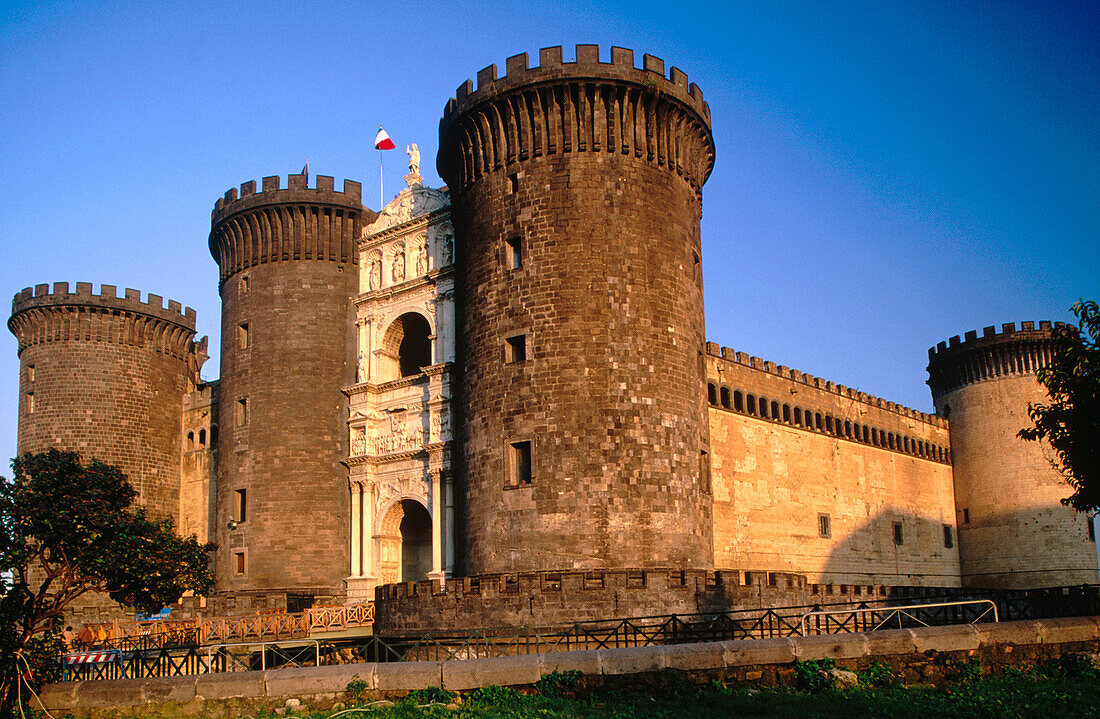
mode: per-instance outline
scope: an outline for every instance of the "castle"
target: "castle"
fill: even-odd
[[[862,595],[891,587],[1031,587],[1093,583],[1098,570],[1088,521],[1058,504],[1067,491],[1039,445],[1019,441],[1028,404],[1045,396],[1034,375],[1051,354],[1052,326],[1027,322],[965,334],[929,350],[933,416],[705,341],[700,236],[703,188],[715,159],[708,104],[681,70],[617,46],[603,63],[595,46],[579,45],[574,62],[564,62],[560,46],[508,59],[503,77],[491,65],[460,86],[441,118],[437,166],[448,187],[426,188],[413,155],[405,190],[377,213],[363,206],[359,183],[320,176],[269,177],[231,189],[214,205],[208,247],[221,272],[221,372],[216,382],[200,381],[207,340],[195,341],[195,312],[136,291],[61,282],[18,292],[9,323],[20,352],[19,453],[58,447],[121,466],[144,503],[202,541],[215,541],[216,593],[202,611],[229,614],[377,600],[379,627],[396,630],[548,622],[799,600],[814,592]],[[108,616],[113,607],[105,600],[79,608],[85,622]]]

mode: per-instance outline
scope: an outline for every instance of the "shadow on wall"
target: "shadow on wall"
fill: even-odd
[[[831,526],[827,515],[819,515],[818,541],[829,541],[830,534],[835,543],[822,569],[822,583],[855,585],[908,586],[935,586],[960,587],[959,543],[954,523],[895,511],[883,511],[845,536],[837,537],[838,529]]]

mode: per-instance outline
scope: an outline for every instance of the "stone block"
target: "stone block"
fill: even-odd
[[[44,686],[38,695],[39,701],[32,701],[31,707],[37,710],[45,709],[51,712],[66,712],[76,706],[79,682],[62,682]]]
[[[1042,619],[1038,622],[1043,644],[1059,644],[1071,642],[1079,642],[1096,641],[1099,637],[1096,617],[1067,618]]]
[[[285,697],[305,695],[342,695],[353,678],[367,683],[368,687],[373,687],[375,664],[347,664],[343,665],[274,670],[266,672],[265,683],[268,695],[272,697]]]
[[[724,668],[724,649],[722,644],[718,642],[710,642],[706,643],[678,645],[672,645],[664,647],[665,661],[668,668],[685,671],[719,669]]]
[[[662,646],[653,647],[634,647],[599,650],[602,672],[606,675],[613,675],[630,674],[659,671],[668,667],[665,651],[669,648]]]
[[[829,658],[834,659],[852,658],[865,656],[868,652],[868,643],[864,634],[846,634],[842,635],[830,635],[799,637],[793,639],[794,652],[798,660],[803,661]]]
[[[941,652],[978,650],[979,646],[979,635],[972,625],[961,625],[959,626],[925,627],[913,630],[914,643],[918,652],[936,651]]]
[[[788,638],[767,638],[769,639],[732,641],[722,642],[724,666],[728,667],[765,664],[783,664],[795,661],[796,657],[793,640]]]
[[[443,670],[444,662],[432,661],[424,662],[402,662],[377,664],[374,674],[375,678],[375,688],[380,691],[409,691],[431,687],[443,687]]]
[[[142,697],[145,703],[161,703],[166,702],[185,703],[194,700],[196,696],[196,676],[181,676],[177,677],[149,678],[140,680]]]
[[[1026,621],[981,623],[973,625],[982,646],[988,646],[998,644],[1037,645],[1042,643],[1042,632],[1038,623],[1031,620]]]
[[[542,676],[555,672],[562,673],[572,671],[577,671],[587,675],[597,675],[602,673],[601,657],[598,650],[586,650],[584,651],[552,652],[538,655],[540,660],[540,669]]]
[[[915,641],[911,630],[905,629],[895,629],[865,633],[868,655],[875,656],[903,655],[917,652]]]
[[[143,704],[142,680],[109,680],[80,682],[76,689],[76,706],[82,708],[115,707],[124,707],[139,706]]]
[[[249,671],[200,675],[196,680],[195,689],[197,695],[207,700],[216,700],[242,698],[262,697],[266,695],[265,672]]]

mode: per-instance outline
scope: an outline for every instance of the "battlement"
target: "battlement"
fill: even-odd
[[[270,176],[262,178],[259,192],[254,181],[243,182],[239,188],[231,188],[225,192],[224,196],[216,201],[212,214],[212,224],[216,225],[224,218],[235,213],[261,205],[302,203],[335,205],[357,210],[362,210],[362,187],[360,182],[345,179],[342,191],[335,191],[334,177],[321,175],[315,177],[315,188],[308,187],[308,174],[289,174],[286,188],[282,188],[281,176]]]
[[[939,427],[945,427],[946,423],[943,418],[904,406],[846,386],[839,384],[753,356],[710,342],[706,342],[706,354],[713,357],[759,371],[775,375],[785,379],[828,392],[871,406]]]
[[[169,300],[166,307],[161,296],[149,293],[146,300],[142,302],[140,290],[126,288],[123,296],[118,296],[116,286],[103,284],[98,294],[93,292],[93,283],[76,282],[76,292],[69,292],[69,282],[56,282],[51,289],[49,284],[41,284],[23,289],[14,296],[12,306],[12,316],[31,309],[55,306],[85,306],[139,313],[181,326],[193,331],[196,326],[196,313],[191,307],[183,308],[178,301]]]
[[[1005,375],[1020,374],[1033,374],[1050,362],[1055,338],[1058,331],[1067,327],[1066,323],[1045,321],[1035,322],[1020,322],[1020,329],[1013,323],[1003,324],[999,333],[994,325],[985,327],[980,337],[975,330],[966,332],[961,339],[958,335],[929,349],[928,382],[935,400],[954,388]]]
[[[951,337],[947,342],[940,342],[928,351],[930,363],[953,354],[957,351],[1013,342],[1050,339],[1055,331],[1066,327],[1064,322],[1039,321],[1037,329],[1035,321],[1020,322],[1020,330],[1016,329],[1015,323],[1006,323],[1001,326],[1001,331],[997,333],[996,326],[986,326],[979,337],[976,330],[965,332],[961,341],[958,335]]]
[[[680,69],[673,67],[666,77],[664,60],[644,54],[641,68],[635,66],[633,50],[611,47],[611,62],[601,62],[596,45],[577,45],[575,61],[564,62],[561,46],[540,49],[538,66],[530,68],[526,52],[507,58],[504,76],[498,78],[496,64],[478,71],[476,87],[467,79],[447,103],[440,124],[440,149],[436,163],[441,176],[457,194],[471,183],[502,168],[542,156],[582,153],[614,154],[650,163],[678,174],[699,194],[714,165],[714,151],[709,108],[699,88]]]
[[[491,64],[476,74],[477,87],[468,79],[456,89],[455,97],[449,100],[444,110],[443,123],[448,123],[451,117],[495,94],[522,86],[550,81],[573,80],[619,80],[633,83],[656,92],[674,97],[695,111],[710,125],[710,111],[701,91],[681,69],[672,66],[666,77],[664,60],[644,53],[641,67],[635,66],[634,50],[613,46],[610,50],[610,62],[601,62],[598,45],[580,44],[576,46],[575,61],[563,61],[563,50],[561,46],[542,48],[539,52],[539,64],[534,67],[529,66],[528,53],[522,53],[506,58],[505,76],[497,77],[497,65]]]

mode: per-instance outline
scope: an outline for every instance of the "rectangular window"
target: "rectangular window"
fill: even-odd
[[[237,426],[244,426],[248,424],[248,402],[247,398],[242,398],[237,401],[237,409],[236,422]]]
[[[700,451],[700,477],[704,488],[707,493],[712,493],[711,472],[709,453],[705,451]]]
[[[250,345],[249,342],[249,325],[247,322],[239,324],[237,333],[238,343],[238,349],[248,349]]]
[[[234,570],[237,575],[241,575],[245,574],[245,552],[234,552]]]
[[[249,275],[242,275],[239,286],[241,293],[247,293],[249,290]]]
[[[511,442],[508,447],[508,484],[512,486],[526,486],[531,484],[533,479],[531,445],[530,441]]]
[[[28,392],[26,395],[26,413],[33,413],[35,409],[35,405],[34,401],[35,397],[33,392]]]
[[[943,525],[944,543],[944,548],[953,548],[953,533],[951,525]]]
[[[515,270],[523,267],[523,255],[522,240],[519,237],[506,239],[506,265],[508,269]]]
[[[526,335],[519,335],[507,338],[506,337],[505,356],[506,363],[516,363],[525,361],[527,358],[526,339]]]
[[[1094,542],[1096,541],[1095,528],[1095,521],[1094,517],[1087,517],[1086,518],[1088,537],[1089,540]]]
[[[234,492],[236,505],[235,510],[236,520],[241,523],[245,522],[247,514],[246,501],[247,493],[247,489],[239,489]]]
[[[897,546],[903,545],[904,542],[902,522],[893,522],[893,543]]]
[[[824,538],[831,538],[831,522],[829,514],[818,514],[818,525],[819,537]]]
[[[970,517],[968,508],[963,508],[963,524],[970,524]]]
[[[35,381],[35,364],[31,364],[27,366],[27,377],[28,381]]]
[[[508,176],[509,182],[509,187],[510,193],[517,193],[519,188],[518,178],[517,174],[513,173]]]

